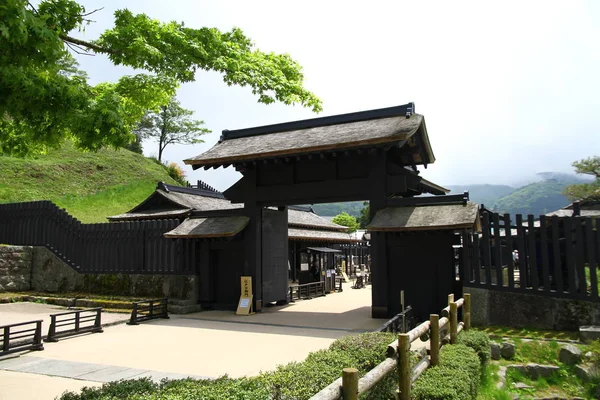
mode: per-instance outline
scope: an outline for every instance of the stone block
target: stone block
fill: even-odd
[[[490,345],[491,359],[494,360],[499,360],[501,357],[501,348],[499,344],[494,342],[491,342]]]
[[[595,340],[600,339],[600,326],[597,326],[590,325],[586,326],[580,326],[579,328],[580,340],[583,342],[587,342]]]
[[[515,355],[515,346],[513,343],[507,342],[503,342],[501,346],[500,353],[502,358],[509,360],[513,359]]]
[[[568,365],[572,365],[579,364],[582,358],[582,353],[579,348],[572,344],[567,344],[562,346],[559,352],[559,361],[563,363]]]

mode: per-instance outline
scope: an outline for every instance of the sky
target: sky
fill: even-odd
[[[441,185],[485,183],[516,185],[546,171],[573,172],[572,161],[600,154],[600,2],[592,1],[369,1],[218,1],[156,0],[83,1],[87,11],[104,7],[91,18],[97,21],[75,36],[90,40],[112,26],[114,9],[125,8],[166,22],[174,20],[193,28],[207,26],[228,30],[238,26],[264,52],[289,53],[303,68],[305,87],[322,99],[324,111],[318,115],[300,106],[261,105],[248,88],[228,87],[218,73],[199,71],[195,82],[184,84],[177,92],[183,108],[191,109],[212,133],[205,135],[203,144],[167,146],[162,158],[184,165],[182,160],[202,153],[216,144],[222,131],[379,108],[415,102],[416,112],[424,116],[436,161],[420,174]],[[134,73],[131,69],[113,66],[104,56],[78,56],[82,68],[88,72],[92,83],[117,80],[121,75]],[[197,171],[184,166],[189,182],[200,179],[222,191],[241,177],[232,167]],[[158,154],[156,143],[144,142],[144,154]]]

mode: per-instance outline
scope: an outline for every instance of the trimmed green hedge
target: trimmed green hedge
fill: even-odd
[[[477,354],[479,358],[482,365],[484,365],[490,358],[490,343],[489,336],[485,332],[473,330],[469,330],[467,331],[463,331],[458,337],[458,343],[463,344],[467,346],[472,348]]]
[[[213,380],[195,380],[191,379],[166,381],[156,384],[147,378],[109,383],[97,388],[85,388],[79,393],[65,392],[59,400],[179,400],[196,399],[215,400],[219,399],[276,400],[301,400],[309,398],[341,376],[342,368],[355,367],[363,375],[384,360],[386,356],[387,345],[395,339],[396,335],[389,333],[373,332],[352,336],[347,336],[333,342],[329,349],[313,352],[302,362],[293,362],[279,366],[273,371],[263,373],[256,377],[232,379],[226,376]],[[396,374],[392,373],[369,392],[360,398],[369,400],[393,399],[396,386]]]
[[[416,400],[455,400],[476,399],[478,390],[481,373],[481,365],[480,360],[476,352],[471,348],[461,344],[447,345],[443,347],[440,353],[440,364],[425,371],[415,383],[413,389],[413,398]]]

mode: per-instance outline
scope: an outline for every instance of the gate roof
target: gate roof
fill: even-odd
[[[319,153],[344,151],[377,146],[406,145],[412,150],[406,154],[410,159],[402,160],[408,165],[432,164],[435,160],[428,137],[423,116],[414,113],[414,103],[400,106],[373,110],[291,122],[232,131],[224,130],[219,142],[209,150],[195,157],[183,161],[187,164],[192,165],[194,169],[204,166],[205,168],[222,166],[271,158],[281,158]]]

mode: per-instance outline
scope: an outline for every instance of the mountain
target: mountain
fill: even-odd
[[[129,210],[149,196],[154,190],[158,181],[176,184],[169,176],[165,168],[148,158],[124,149],[117,150],[103,149],[97,152],[83,152],[77,149],[70,143],[64,143],[60,149],[53,150],[36,158],[20,158],[0,156],[0,203],[19,202],[39,200],[51,200],[81,221],[86,223],[107,222],[106,216],[122,213]]]
[[[363,207],[363,201],[353,201],[355,202],[334,203],[318,204],[314,204],[312,207],[316,214],[322,216],[335,216],[343,212],[356,217],[360,217],[360,212]]]
[[[488,206],[489,207],[500,198],[508,195],[515,191],[515,188],[510,186],[505,185],[483,184],[468,184],[466,185],[450,185],[446,187],[451,190],[451,194],[461,194],[465,191],[469,191],[469,195],[470,201]]]
[[[549,179],[524,186],[516,190],[507,196],[499,198],[491,207],[494,211],[502,213],[519,214],[532,214],[536,217],[561,208],[571,203],[566,197],[561,194],[562,190],[570,183],[553,179]]]

